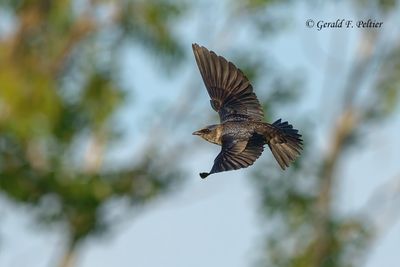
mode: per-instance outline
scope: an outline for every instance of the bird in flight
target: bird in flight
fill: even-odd
[[[267,144],[276,160],[283,170],[300,155],[302,148],[302,141],[301,136],[291,124],[278,120],[271,124],[263,121],[264,116],[262,108],[247,77],[232,63],[204,47],[194,44],[192,46],[196,61],[210,98],[211,107],[219,114],[221,124],[210,125],[192,133],[210,142],[221,146],[221,150],[215,159],[210,172],[200,172],[200,178],[205,178],[211,174],[220,172],[245,168],[253,164],[260,156],[264,149],[264,145]]]

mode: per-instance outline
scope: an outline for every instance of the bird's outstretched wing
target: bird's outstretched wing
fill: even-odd
[[[201,46],[194,44],[192,46],[196,61],[202,77],[210,97],[211,106],[219,113],[221,123],[232,120],[247,120],[262,121],[264,116],[263,111],[259,102],[247,77],[243,74],[241,70],[235,67],[234,64],[221,57]]]
[[[231,136],[227,135],[222,136],[222,147],[221,151],[215,159],[213,167],[209,173],[200,173],[201,178],[205,178],[209,175],[215,173],[243,168],[245,168],[253,164],[257,159],[262,154],[263,150],[264,141],[262,136],[256,134],[248,140],[242,141],[235,140],[235,138]]]

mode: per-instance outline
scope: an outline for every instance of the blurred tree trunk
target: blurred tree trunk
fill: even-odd
[[[68,248],[64,253],[60,261],[59,267],[71,267],[75,266],[75,246],[68,246]]]
[[[337,161],[341,158],[341,154],[344,148],[344,144],[353,131],[356,126],[356,121],[353,112],[350,108],[343,112],[336,126],[335,126],[332,138],[330,142],[331,146],[325,159],[322,165],[322,168],[320,176],[320,183],[319,194],[317,200],[317,216],[315,225],[316,237],[314,254],[311,266],[319,267],[320,266],[324,266],[324,261],[330,257],[333,243],[331,225],[333,216],[331,212],[333,184],[337,165]]]

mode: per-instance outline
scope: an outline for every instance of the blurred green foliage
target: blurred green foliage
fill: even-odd
[[[170,26],[180,14],[183,6],[179,1],[86,1],[83,10],[73,7],[78,1],[21,0],[17,1],[2,1],[0,7],[15,18],[17,27],[13,33],[0,40],[0,193],[16,203],[32,206],[41,222],[66,224],[71,250],[82,240],[91,235],[104,232],[110,225],[102,216],[101,210],[110,200],[127,197],[132,205],[141,205],[167,191],[179,182],[180,172],[172,167],[170,158],[167,169],[162,155],[155,151],[144,153],[128,166],[115,167],[115,163],[105,162],[103,158],[110,144],[118,135],[112,122],[112,117],[124,101],[125,92],[120,86],[115,74],[117,62],[113,61],[125,41],[142,43],[149,52],[157,52],[157,57],[179,60],[183,54]],[[104,18],[98,14],[106,9],[108,16]],[[102,45],[111,49],[101,49]]]
[[[369,50],[364,54],[360,53],[351,67],[349,81],[344,85],[344,96],[334,100],[323,99],[323,101],[337,101],[334,105],[340,107],[339,114],[325,139],[328,146],[327,151],[321,151],[316,144],[318,139],[314,130],[319,121],[309,121],[309,114],[303,114],[303,125],[297,125],[304,138],[304,151],[294,165],[283,173],[272,166],[268,168],[266,164],[254,171],[254,181],[260,200],[262,213],[265,220],[271,222],[265,226],[266,232],[263,255],[256,266],[297,267],[339,267],[362,266],[377,234],[373,218],[376,214],[370,214],[368,210],[361,210],[354,214],[340,216],[334,208],[337,198],[336,185],[339,181],[345,152],[350,148],[357,146],[357,153],[361,153],[365,147],[358,145],[364,142],[362,131],[366,129],[373,131],[379,128],[384,122],[389,120],[394,111],[398,110],[400,102],[400,67],[400,45],[386,42],[383,50],[378,41],[385,31],[364,31],[360,42],[368,42]],[[290,104],[290,110],[296,110],[298,104],[308,94],[299,94],[304,83],[297,81],[288,75],[283,84],[279,82],[270,88],[277,88],[277,93],[272,89],[271,94],[265,97],[263,102],[267,116],[275,113],[281,108],[285,110],[285,104]],[[360,13],[375,14],[384,21],[385,15],[392,15],[393,8],[398,1],[354,1]],[[268,8],[269,1],[248,1],[260,8]],[[326,120],[324,106],[322,104],[318,120]],[[360,88],[364,88],[364,92],[360,94]],[[380,67],[376,69],[376,61]],[[323,89],[330,91],[330,87]],[[264,31],[262,26],[259,31]]]

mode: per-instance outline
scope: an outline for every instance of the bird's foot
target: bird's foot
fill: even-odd
[[[201,173],[199,174],[202,179],[203,179],[210,175],[210,173],[202,172],[204,173]]]

